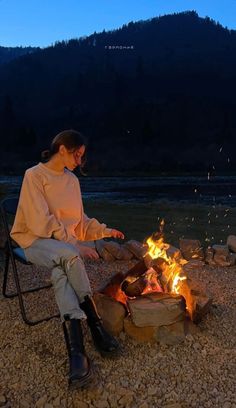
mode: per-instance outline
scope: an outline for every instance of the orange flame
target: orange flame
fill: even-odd
[[[161,236],[155,241],[155,235],[147,239],[148,251],[149,256],[154,260],[160,258],[166,262],[166,266],[162,270],[163,279],[166,284],[166,286],[170,285],[170,292],[179,294],[180,284],[181,281],[187,279],[187,278],[183,273],[182,265],[188,262],[182,259],[176,260],[167,255],[167,250],[169,249],[170,245],[164,242],[163,236]]]
[[[145,294],[153,292],[163,292],[163,290],[161,287],[159,281],[158,283],[157,273],[151,266],[145,274],[146,286],[142,293],[143,294]]]

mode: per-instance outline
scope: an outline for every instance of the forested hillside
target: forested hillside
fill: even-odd
[[[38,152],[48,146],[48,141],[59,131],[66,128],[80,129],[89,139],[89,158],[88,165],[91,171],[105,172],[136,170],[155,171],[207,171],[215,167],[223,171],[234,170],[234,161],[232,154],[236,146],[236,31],[230,31],[208,18],[202,19],[194,12],[186,12],[129,24],[110,32],[95,33],[88,37],[62,42],[11,61],[0,67],[0,113],[1,167],[6,169],[38,158]]]

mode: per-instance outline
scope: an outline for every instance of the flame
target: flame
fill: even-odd
[[[182,265],[188,262],[182,259],[177,261],[169,256],[166,251],[170,248],[170,245],[164,242],[163,236],[159,233],[153,235],[147,239],[148,250],[147,252],[152,259],[160,259],[164,261],[161,267],[162,271],[162,280],[166,288],[172,293],[180,294],[180,282],[188,278],[183,273]],[[154,236],[158,236],[157,240]]]
[[[163,237],[158,238],[160,239],[155,240],[151,237],[149,237],[146,242],[148,246],[148,253],[151,257],[153,259],[162,258],[168,261],[168,257],[167,256],[166,251],[169,247],[169,245],[163,242]]]
[[[161,287],[159,281],[158,283],[157,273],[151,266],[145,274],[146,286],[142,293],[143,294],[145,294],[153,292],[163,292],[163,290]]]

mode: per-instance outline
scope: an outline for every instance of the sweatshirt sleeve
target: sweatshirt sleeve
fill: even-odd
[[[19,209],[23,214],[27,227],[33,234],[39,238],[54,238],[58,240],[62,240],[67,241],[70,237],[65,228],[63,224],[59,221],[56,218],[53,214],[50,214],[49,208],[44,195],[44,190],[43,185],[39,177],[38,177],[31,172],[26,171],[21,190],[19,204]]]
[[[83,213],[82,220],[78,225],[76,231],[76,237],[78,240],[85,241],[91,241],[100,239],[111,236],[111,229],[106,227],[106,224],[100,223],[99,222],[99,221],[94,218],[88,218],[86,214]]]
[[[91,218],[91,220],[85,213],[83,216],[83,227],[85,236],[84,240],[86,241],[95,240],[101,239],[107,237],[111,237],[111,229],[107,228],[106,224],[102,223],[102,224],[97,220],[95,218]]]

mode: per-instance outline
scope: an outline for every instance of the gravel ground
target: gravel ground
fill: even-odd
[[[214,299],[211,311],[200,324],[198,334],[188,335],[184,343],[174,346],[139,344],[127,337],[123,332],[120,336],[121,356],[114,360],[103,359],[94,349],[86,324],[84,324],[86,350],[93,363],[94,378],[86,389],[69,390],[67,381],[68,361],[59,319],[55,319],[30,328],[22,322],[19,312],[18,301],[0,298],[0,322],[1,326],[0,339],[1,350],[0,365],[0,406],[16,408],[41,407],[49,408],[53,407],[104,408],[126,407],[141,408],[158,407],[178,408],[203,407],[236,408],[235,395],[236,362],[235,335],[236,317],[235,298],[236,278],[236,267],[225,268],[204,266],[194,267],[188,266],[189,276],[200,281],[204,287],[208,287]],[[94,289],[98,289],[107,278],[118,271],[125,271],[132,266],[131,262],[118,261],[108,264],[103,261],[93,262],[89,261],[86,266]],[[36,293],[27,296],[30,313],[57,310],[53,298],[52,289],[41,294]],[[32,272],[28,266],[24,272],[26,284],[32,276]],[[36,282],[41,279],[42,270],[38,269],[34,274]]]

